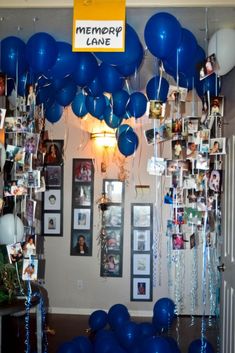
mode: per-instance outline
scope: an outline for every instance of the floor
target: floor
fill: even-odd
[[[88,322],[89,316],[79,315],[69,315],[49,314],[47,320],[49,331],[47,335],[48,345],[48,353],[56,353],[59,347],[63,342],[68,341],[80,335],[87,336]],[[3,342],[2,353],[25,353],[25,348],[24,340],[25,338],[25,319],[24,315],[19,317],[3,317]],[[182,353],[187,353],[190,342],[201,337],[201,323],[202,321],[200,317],[195,317],[195,322],[193,326],[191,324],[192,318],[186,316],[175,320],[174,324],[169,333],[167,333],[178,341]],[[207,317],[204,322],[206,325],[206,337],[211,344],[213,345],[215,353],[217,352],[217,343],[218,332],[217,332],[215,320],[212,320],[211,326]],[[30,321],[30,344],[31,346],[30,353],[36,353],[35,334],[36,330],[35,325],[35,318],[32,314]],[[138,322],[151,322],[151,318],[132,318],[133,321]]]

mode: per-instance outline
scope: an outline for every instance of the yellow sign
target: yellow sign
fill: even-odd
[[[74,0],[73,27],[73,51],[94,52],[124,52],[125,48],[125,0]]]

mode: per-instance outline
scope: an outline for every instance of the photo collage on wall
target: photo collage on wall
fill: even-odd
[[[43,195],[43,236],[63,236],[63,171],[63,140],[45,140],[44,143],[45,153],[44,160],[45,170],[44,168],[45,175],[45,179],[46,189]]]
[[[152,252],[153,238],[153,204],[138,204],[132,204],[131,207],[131,277],[131,301],[152,301],[152,280],[153,256]]]
[[[108,206],[104,213],[102,227],[105,233],[105,246],[101,250],[101,256],[100,277],[122,277],[123,249],[123,232],[124,202],[124,183],[121,181],[113,179],[104,179],[103,184],[103,191],[106,196],[109,200]]]
[[[7,77],[2,73],[0,73],[0,129],[4,129],[4,133],[5,141],[0,146],[1,161],[0,166],[4,178],[3,197],[4,201],[3,206],[3,211],[5,216],[11,216],[14,212],[22,220],[24,228],[24,233],[23,240],[19,242],[7,244],[7,253],[10,264],[23,261],[22,265],[18,268],[22,269],[21,278],[24,280],[34,280],[38,279],[39,271],[39,261],[37,257],[37,248],[39,239],[37,235],[40,230],[41,215],[40,208],[41,203],[39,193],[44,192],[45,188],[43,150],[43,144],[45,120],[42,105],[36,106],[36,99],[35,88],[32,84],[26,85],[24,95],[17,97],[13,106],[10,99],[6,98]],[[14,222],[14,215],[11,221]]]
[[[93,230],[93,216],[94,172],[94,167],[92,159],[73,159],[72,188],[72,210],[71,233],[71,249],[70,254],[74,256],[92,256]]]

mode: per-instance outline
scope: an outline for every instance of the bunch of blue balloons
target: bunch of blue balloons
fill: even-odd
[[[213,90],[215,90],[215,78],[210,76],[201,81],[199,78],[199,70],[206,56],[204,50],[199,46],[195,37],[190,31],[185,28],[182,28],[178,20],[171,14],[163,12],[160,12],[153,15],[146,23],[144,34],[145,41],[149,51],[163,62],[163,66],[167,73],[174,77],[178,81],[179,85],[188,88],[188,90],[195,88],[199,96],[201,97],[208,91],[213,95]],[[165,102],[165,90],[164,87],[160,89],[164,92],[158,92],[155,90],[156,99],[159,99]],[[158,86],[158,82],[153,83],[149,82],[149,88],[147,85],[147,95],[152,97],[154,96],[153,91],[151,88],[153,84]]]

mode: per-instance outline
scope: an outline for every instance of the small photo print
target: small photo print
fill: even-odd
[[[12,145],[7,145],[6,148],[6,160],[13,161],[11,162],[16,162],[23,165],[24,164],[25,152],[23,148],[21,147],[16,146]]]
[[[192,165],[190,161],[189,160],[185,161],[179,160],[181,161],[173,160],[168,160],[167,163],[167,175],[172,175],[172,173],[173,173],[180,170],[181,168],[182,172],[190,172],[192,169]]]
[[[36,259],[29,259],[25,258],[23,261],[22,278],[22,280],[37,280],[38,274],[38,260]]]
[[[190,249],[193,249],[196,245],[196,240],[194,232],[191,236],[190,234]]]
[[[5,117],[6,113],[6,109],[2,108],[0,108],[0,129],[3,129],[4,125]]]
[[[49,187],[59,187],[61,186],[62,178],[62,172],[61,166],[46,166],[46,185]]]
[[[153,156],[149,160],[148,158],[147,167],[147,172],[151,175],[155,175],[162,176],[164,173],[166,169],[166,161],[162,158],[158,158]]]
[[[186,155],[186,159],[194,159],[194,161],[197,157],[198,150],[198,146],[193,142],[188,142],[187,146]]]
[[[195,117],[197,118],[192,117],[188,117],[185,123],[186,124],[187,124],[188,135],[189,134],[193,134],[198,132],[199,126],[199,118]]]
[[[23,250],[24,256],[25,258],[29,258],[29,257],[37,255],[36,254],[36,242],[35,240],[36,236],[34,235],[28,235],[26,238],[26,240],[23,246]]]
[[[111,250],[119,251],[120,250],[121,238],[121,229],[106,229],[106,246],[108,251]]]
[[[202,152],[198,153],[198,157],[196,161],[196,168],[200,170],[209,170],[210,160],[207,153],[200,153]]]
[[[120,256],[120,255],[121,254],[111,253],[113,252],[106,254],[104,252],[101,264],[101,276],[113,277],[117,276],[121,276]]]
[[[16,242],[18,243],[10,244],[6,246],[9,260],[10,264],[18,262],[19,260],[23,259],[23,252],[22,247],[20,242]]]
[[[133,275],[150,275],[150,254],[133,254]]]
[[[122,207],[120,206],[112,205],[108,207],[108,208],[104,213],[104,223],[105,227],[121,227],[122,225]]]
[[[91,210],[90,208],[84,209],[86,208],[81,208],[77,209],[74,209],[74,215],[73,228],[76,229],[87,229],[87,230],[91,228]]]
[[[92,180],[93,169],[93,165],[92,160],[88,160],[76,159],[74,161],[73,171],[74,169],[74,181],[77,182],[91,182]]]
[[[178,134],[182,132],[182,117],[174,117],[172,120],[172,132],[174,133],[178,133]]]
[[[150,278],[148,278],[136,277],[132,279],[133,283],[132,284],[132,300],[137,300],[142,301],[140,300],[146,301],[151,300],[151,299]]]
[[[115,203],[122,203],[123,193],[123,182],[119,181],[105,180],[104,183],[104,190],[106,195],[110,200],[110,202]]]
[[[134,231],[133,229],[133,250],[139,252],[150,251],[150,243],[151,239],[150,238],[150,230],[139,230],[135,229]]]
[[[211,99],[210,111],[210,115],[213,115],[218,116],[216,115],[223,116],[224,114],[224,97],[222,96],[216,96]]]
[[[44,163],[47,165],[62,165],[63,161],[63,155],[62,151],[63,147],[63,143],[62,141],[54,140],[53,141],[49,140],[47,141],[45,141],[44,146],[45,144],[46,151],[44,159]]]
[[[185,249],[185,245],[183,237],[183,234],[173,234],[172,237],[172,249],[175,250],[183,250]]]
[[[216,57],[216,56],[214,53],[209,56],[208,56],[201,66],[199,74],[200,74],[200,80],[202,80],[212,74],[217,70],[219,69],[219,66]]]
[[[61,190],[57,189],[49,189],[44,192],[44,210],[60,210],[61,206]]]
[[[59,235],[61,232],[61,217],[60,213],[44,213],[44,232],[45,234],[54,235]]]
[[[226,152],[225,143],[226,145],[226,138],[212,138],[214,139],[210,139],[210,155],[214,155],[225,154]]]
[[[170,85],[169,88],[168,93],[168,97],[167,97],[169,101],[174,101],[178,102],[180,101],[185,102],[186,100],[187,95],[188,91],[187,88],[182,87],[178,87],[174,85]]]
[[[210,174],[209,183],[209,189],[217,193],[221,191],[221,177],[222,171],[220,170],[212,170]]]
[[[175,140],[177,141],[172,141],[172,159],[175,160],[185,159],[186,155],[186,141],[184,140]]]
[[[37,202],[35,200],[28,198],[26,200],[26,205],[25,214],[28,226],[32,227],[35,219],[35,214],[36,206]]]
[[[86,231],[82,231],[74,230],[72,231],[71,248],[71,255],[82,256],[91,256],[92,252],[92,240],[91,233]]]
[[[152,119],[163,119],[165,115],[165,111],[166,105],[162,102],[158,100],[150,100],[149,111],[149,118]]]
[[[25,152],[30,153],[32,153],[34,155],[38,154],[37,153],[40,134],[28,133],[27,132],[26,137],[24,144]]]
[[[91,185],[87,184],[74,183],[74,192],[73,199],[74,207],[81,206],[91,206]]]
[[[25,181],[25,185],[29,188],[39,188],[40,186],[40,180],[41,182],[40,175],[40,170],[34,170],[32,171],[28,171],[24,176]]]
[[[149,205],[133,205],[133,226],[136,227],[150,227],[151,225],[151,206]]]
[[[0,72],[0,96],[5,96],[6,94],[6,86],[7,88],[6,81],[6,75],[4,73]]]

